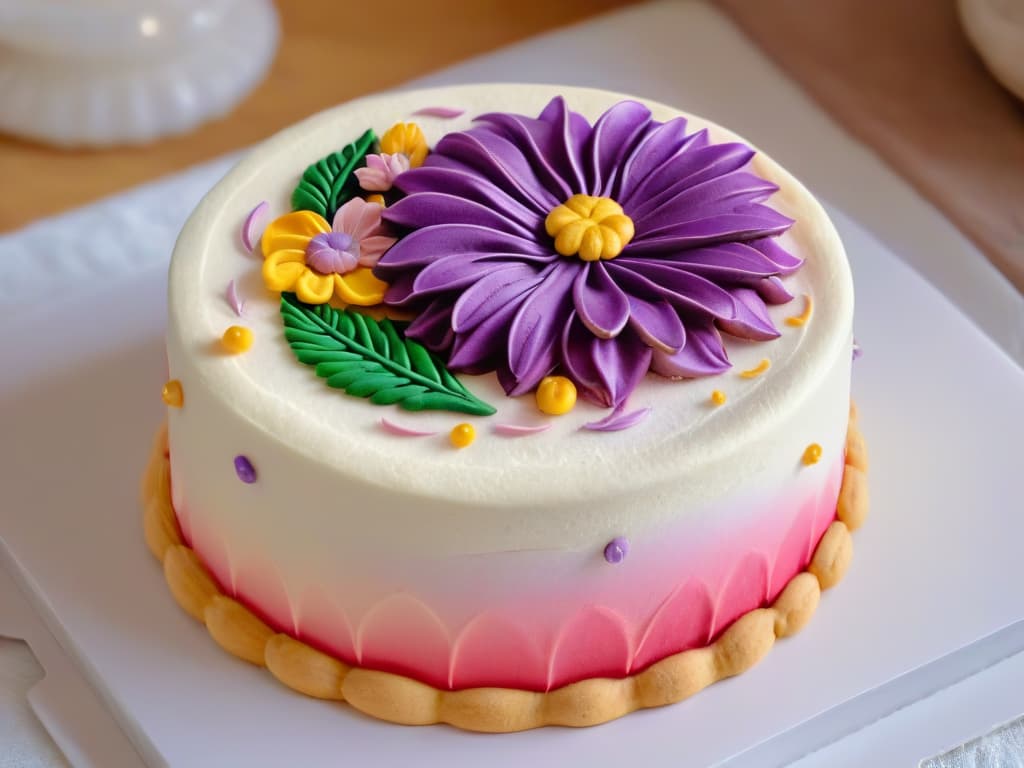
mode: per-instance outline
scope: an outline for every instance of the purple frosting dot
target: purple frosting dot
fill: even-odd
[[[239,455],[234,458],[234,465],[237,476],[243,482],[249,484],[254,483],[257,478],[257,473],[250,460],[245,455]]]
[[[616,537],[606,545],[604,552],[604,556],[607,562],[614,564],[622,563],[629,551],[629,544],[628,539],[621,537]]]

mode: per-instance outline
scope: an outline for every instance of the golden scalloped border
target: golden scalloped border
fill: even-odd
[[[485,732],[514,732],[548,725],[589,726],[613,720],[635,710],[679,702],[718,680],[744,672],[758,662],[779,638],[794,634],[806,624],[817,607],[821,591],[839,583],[852,557],[851,531],[863,524],[868,508],[866,443],[858,429],[856,408],[851,404],[844,475],[837,505],[837,517],[822,537],[806,570],[791,579],[771,607],[752,610],[735,621],[713,644],[668,656],[638,673],[620,679],[590,678],[547,692],[491,687],[453,691],[438,689],[408,677],[349,665],[288,636],[274,631],[239,602],[224,594],[194,552],[183,543],[170,497],[170,473],[165,423],[158,433],[142,485],[145,539],[149,548],[163,566],[165,578],[180,607],[206,626],[215,641],[231,654],[259,666],[264,666],[286,686],[312,697],[345,702],[374,718],[410,725],[445,723],[467,730]]]

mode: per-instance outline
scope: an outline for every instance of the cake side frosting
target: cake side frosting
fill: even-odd
[[[281,304],[266,292],[253,257],[232,246],[240,225],[261,197],[278,213],[286,212],[299,169],[361,136],[368,125],[380,134],[428,104],[459,104],[466,117],[421,119],[427,147],[470,126],[470,117],[489,112],[538,114],[558,95],[592,122],[625,98],[604,92],[534,86],[492,86],[415,92],[362,100],[311,119],[261,146],[206,198],[179,239],[171,274],[168,356],[172,375],[182,384],[186,407],[170,411],[174,503],[184,533],[229,593],[237,595],[278,627],[353,663],[405,672],[444,688],[496,684],[541,690],[592,674],[628,674],[665,655],[709,642],[731,619],[770,600],[772,591],[806,566],[815,542],[834,514],[846,430],[853,294],[842,248],[822,209],[806,190],[761,152],[749,164],[755,174],[780,187],[770,198],[772,209],[796,222],[777,242],[804,265],[780,286],[800,299],[765,309],[767,319],[782,332],[776,340],[724,341],[732,368],[708,379],[669,381],[647,376],[635,384],[623,419],[639,413],[631,430],[598,434],[580,427],[607,419],[608,410],[582,401],[557,419],[539,414],[533,397],[506,398],[510,383],[492,375],[458,377],[474,398],[497,409],[495,416],[468,417],[477,439],[464,451],[451,450],[448,436],[463,414],[387,412],[329,388],[298,361],[282,335]],[[325,269],[345,259],[347,243],[320,231],[322,250],[305,252]],[[684,633],[664,616],[678,602],[712,607]],[[218,341],[235,324],[247,330],[244,354],[225,356]],[[712,146],[737,140],[730,132],[687,115],[688,132],[707,128]],[[500,639],[532,663],[501,665],[490,651]],[[379,289],[370,278],[397,273],[365,267],[367,275],[345,288],[367,295]],[[601,639],[602,655],[563,651],[583,636]],[[604,550],[618,539],[628,543],[628,556],[613,565]],[[682,113],[648,103],[656,120],[669,121]],[[405,225],[423,213],[402,213],[402,202],[389,207]],[[399,187],[404,170],[378,166],[374,178],[394,172]],[[729,552],[721,562],[707,552]],[[687,552],[684,567],[672,563]]]

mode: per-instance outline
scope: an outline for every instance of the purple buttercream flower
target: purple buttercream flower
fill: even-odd
[[[761,203],[778,188],[745,170],[754,150],[740,143],[711,144],[706,131],[687,134],[684,118],[658,123],[644,105],[628,100],[611,107],[592,126],[558,97],[536,118],[501,113],[482,115],[472,129],[445,135],[421,167],[400,174],[394,184],[405,196],[383,212],[383,218],[406,233],[379,261],[374,274],[390,283],[384,302],[419,312],[406,333],[438,352],[448,354],[450,368],[470,373],[495,371],[508,394],[524,394],[555,370],[571,377],[585,398],[607,407],[622,404],[648,370],[674,378],[715,374],[730,367],[719,332],[755,341],[779,336],[764,306],[792,299],[778,277],[795,271],[802,263],[774,241],[793,221]]]

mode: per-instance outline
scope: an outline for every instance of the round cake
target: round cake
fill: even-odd
[[[187,223],[174,250],[169,281],[167,420],[146,479],[146,533],[177,598],[225,647],[311,695],[346,701],[375,716],[406,723],[447,722],[476,730],[507,731],[551,723],[586,725],[679,699],[758,660],[776,638],[799,628],[849,560],[849,536],[866,509],[864,447],[850,416],[853,286],[842,244],[822,207],[798,181],[752,145],[713,123],[659,104],[598,90],[532,85],[477,85],[374,95],[316,115],[258,146],[206,196]]]

